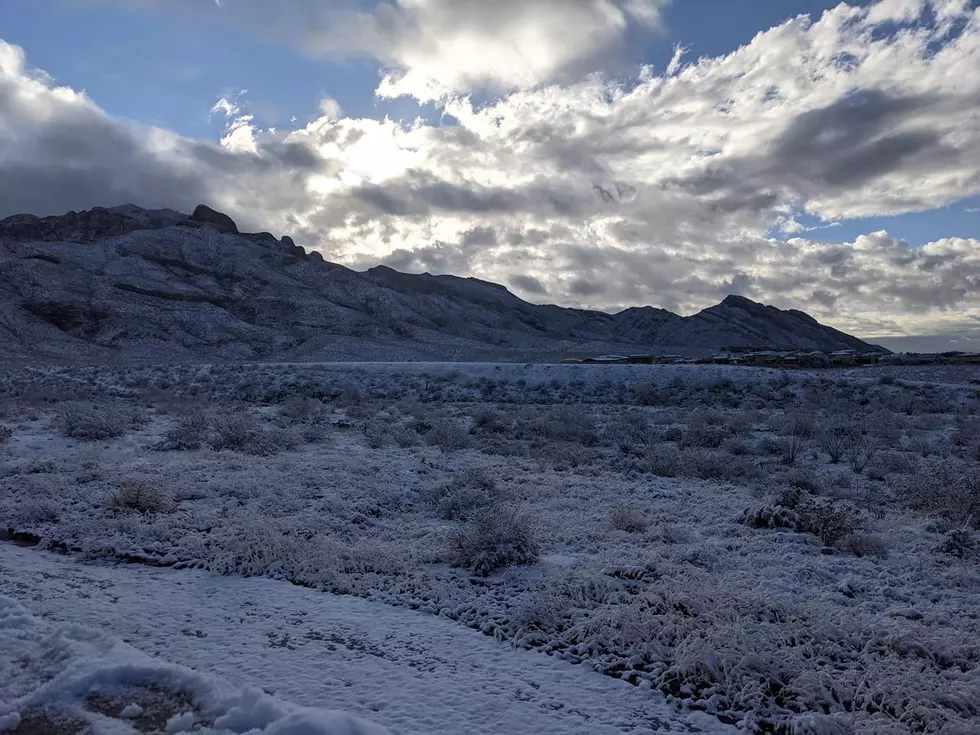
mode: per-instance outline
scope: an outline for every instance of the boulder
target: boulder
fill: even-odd
[[[188,219],[189,222],[193,222],[201,224],[210,224],[224,231],[238,234],[238,229],[236,224],[232,218],[225,214],[217,211],[203,204],[199,204],[195,209],[193,213]]]

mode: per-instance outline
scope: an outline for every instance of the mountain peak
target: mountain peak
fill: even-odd
[[[763,306],[763,304],[759,303],[740,295],[730,294],[724,298],[720,305],[742,308],[747,308]]]
[[[239,231],[237,226],[233,219],[228,215],[213,209],[204,204],[199,204],[187,221],[202,224],[210,224],[222,230],[237,234]]]

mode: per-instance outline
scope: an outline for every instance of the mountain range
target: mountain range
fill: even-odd
[[[608,353],[699,353],[721,350],[887,351],[824,325],[799,310],[782,310],[733,295],[687,318],[654,307],[629,308],[616,314],[525,302],[497,283],[448,275],[406,274],[381,265],[361,273],[324,260],[320,254],[268,233],[241,233],[232,219],[201,204],[191,216],[172,210],[147,210],[128,204],[41,218],[26,214],[0,219],[0,339],[9,360],[132,361],[534,360]]]

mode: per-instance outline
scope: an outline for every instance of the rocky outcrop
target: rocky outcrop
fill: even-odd
[[[34,359],[179,361],[265,359],[292,361],[357,360],[524,360],[580,354],[625,354],[736,349],[875,350],[863,341],[822,325],[803,312],[777,309],[735,296],[688,318],[650,307],[628,309],[616,314],[527,303],[496,283],[447,275],[406,274],[381,266],[360,274],[324,260],[315,250],[308,254],[288,236],[278,240],[269,233],[235,233],[235,223],[221,213],[201,207],[192,218],[170,210],[148,211],[130,205],[43,218],[23,214],[0,221],[0,355]],[[227,234],[215,238],[212,226]]]
[[[187,221],[188,223],[201,224],[210,224],[225,232],[238,234],[238,227],[231,217],[223,213],[217,211],[203,204],[199,204]]]

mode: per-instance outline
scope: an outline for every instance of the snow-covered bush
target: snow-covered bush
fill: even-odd
[[[437,446],[445,452],[458,451],[472,446],[472,441],[469,435],[455,420],[447,418],[440,418],[433,421],[430,429],[425,436],[426,443],[432,446]]]
[[[689,421],[686,429],[678,442],[678,446],[683,449],[690,448],[718,448],[730,434],[729,430],[720,416],[712,412],[696,412]]]
[[[471,469],[457,474],[452,480],[431,490],[427,495],[427,499],[435,508],[439,517],[448,520],[459,520],[468,518],[475,512],[494,505],[502,498],[502,493],[493,479],[486,471],[479,469]]]
[[[819,446],[830,458],[831,463],[836,464],[840,462],[853,440],[846,425],[835,423],[829,423],[818,427],[816,433]]]
[[[649,449],[645,454],[641,466],[644,471],[655,476],[670,478],[675,477],[680,473],[683,460],[681,453],[676,448],[669,446],[660,446]]]
[[[53,499],[41,498],[30,498],[17,504],[15,517],[20,525],[28,528],[37,524],[52,523],[57,522],[61,514],[61,508]]]
[[[580,406],[561,406],[548,412],[543,416],[537,417],[520,428],[518,434],[554,441],[562,441],[578,443],[588,446],[595,446],[598,441],[595,418],[593,414],[584,407]]]
[[[145,421],[145,417],[140,409],[109,404],[101,405],[88,402],[70,402],[62,405],[58,410],[56,416],[57,423],[63,436],[70,438],[95,441],[121,437],[130,429],[142,425]]]
[[[181,451],[199,449],[205,443],[211,425],[211,421],[207,413],[198,409],[178,418],[177,423],[165,432],[163,441],[159,447],[163,449]]]
[[[846,454],[850,467],[855,474],[861,474],[876,454],[880,445],[876,437],[853,434],[847,447]]]
[[[645,531],[649,525],[649,521],[645,514],[634,506],[626,505],[619,505],[611,512],[609,521],[610,525],[613,529],[619,530],[631,533],[637,533]]]
[[[323,402],[315,398],[296,395],[291,395],[284,400],[279,410],[279,414],[285,418],[293,421],[302,422],[315,421],[324,413],[324,406]]]
[[[232,414],[213,418],[211,425],[211,430],[208,436],[208,444],[214,451],[230,450],[260,456],[266,456],[294,449],[301,443],[301,437],[295,430],[275,428],[266,429],[256,420],[245,414]]]
[[[775,438],[775,446],[778,450],[782,463],[787,465],[794,464],[799,456],[805,449],[807,445],[807,440],[804,436],[794,433]]]
[[[900,493],[910,507],[923,512],[937,515],[955,524],[968,524],[980,529],[980,467],[972,463],[965,463],[954,460],[931,460],[920,466],[919,471],[903,479],[899,486]]]
[[[150,513],[165,512],[173,508],[173,501],[167,492],[155,485],[143,480],[132,480],[120,483],[117,489],[109,498],[109,506],[116,509],[133,510],[142,513]]]
[[[856,532],[860,526],[860,512],[852,506],[827,500],[810,500],[796,509],[802,520],[803,529],[818,537],[825,546],[832,546],[845,537]]]
[[[486,576],[498,569],[512,565],[530,564],[537,560],[539,549],[534,525],[526,511],[494,505],[474,511],[449,538],[449,548],[453,564],[467,569],[480,576]]]
[[[473,427],[474,432],[483,433],[496,433],[500,434],[508,432],[511,429],[509,420],[505,415],[495,408],[490,406],[483,406],[474,413],[472,417]]]
[[[968,529],[952,529],[945,534],[936,548],[941,553],[960,558],[964,558],[972,554],[977,547],[975,534]]]
[[[352,382],[346,383],[339,396],[339,403],[344,406],[353,406],[361,403],[363,399],[362,393],[360,387]]]
[[[850,533],[837,541],[836,547],[857,557],[884,556],[888,554],[888,543],[884,536],[879,534],[857,533]]]

